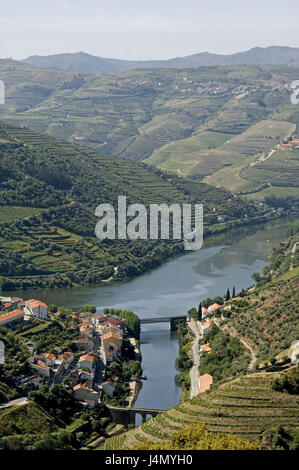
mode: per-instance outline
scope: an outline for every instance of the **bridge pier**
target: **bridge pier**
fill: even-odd
[[[147,415],[154,417],[164,410],[137,408],[126,408],[110,406],[108,405],[107,407],[111,416],[112,420],[117,424],[121,424],[127,426],[131,425],[135,425],[135,419],[137,414],[141,415],[142,423],[146,422]]]

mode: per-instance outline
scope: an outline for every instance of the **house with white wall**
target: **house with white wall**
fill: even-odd
[[[43,320],[47,320],[48,316],[48,308],[46,304],[38,300],[32,299],[25,302],[24,312],[28,317],[32,317],[37,318]]]

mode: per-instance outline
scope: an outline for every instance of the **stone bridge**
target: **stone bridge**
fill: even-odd
[[[115,423],[125,425],[131,425],[131,424],[135,425],[135,419],[138,414],[142,416],[142,422],[145,422],[147,415],[154,417],[165,410],[158,409],[144,408],[121,407],[106,405],[110,413],[112,419]]]

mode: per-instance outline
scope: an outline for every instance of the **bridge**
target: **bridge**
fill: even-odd
[[[107,405],[106,406],[110,413],[112,419],[116,424],[120,424],[128,426],[129,425],[135,425],[135,421],[136,415],[141,415],[142,419],[142,423],[146,421],[147,415],[154,417],[166,410],[146,408],[119,407]]]
[[[156,317],[148,318],[141,318],[140,321],[140,325],[144,324],[163,323],[169,323],[170,329],[171,330],[172,330],[176,329],[176,325],[177,321],[183,320],[185,321],[189,321],[189,315],[179,315],[177,316]]]

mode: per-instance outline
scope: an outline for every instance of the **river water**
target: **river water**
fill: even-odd
[[[225,294],[228,287],[232,293],[233,284],[236,288],[236,293],[252,284],[251,273],[262,270],[267,261],[267,255],[273,247],[286,238],[286,232],[293,219],[285,218],[260,226],[237,230],[205,241],[202,249],[173,259],[159,267],[128,282],[118,283],[97,287],[87,287],[14,291],[12,295],[18,295],[26,299],[37,298],[49,304],[62,305],[66,307],[78,307],[88,303],[96,305],[99,312],[105,307],[116,307],[133,310],[141,318],[184,314],[192,307],[197,307],[201,299]],[[180,390],[175,381],[176,371],[174,366],[178,351],[178,343],[176,333],[170,332],[168,324],[160,323],[151,325],[143,325],[141,337],[142,367],[148,380],[144,381],[135,406],[165,409],[173,406],[179,402]]]

